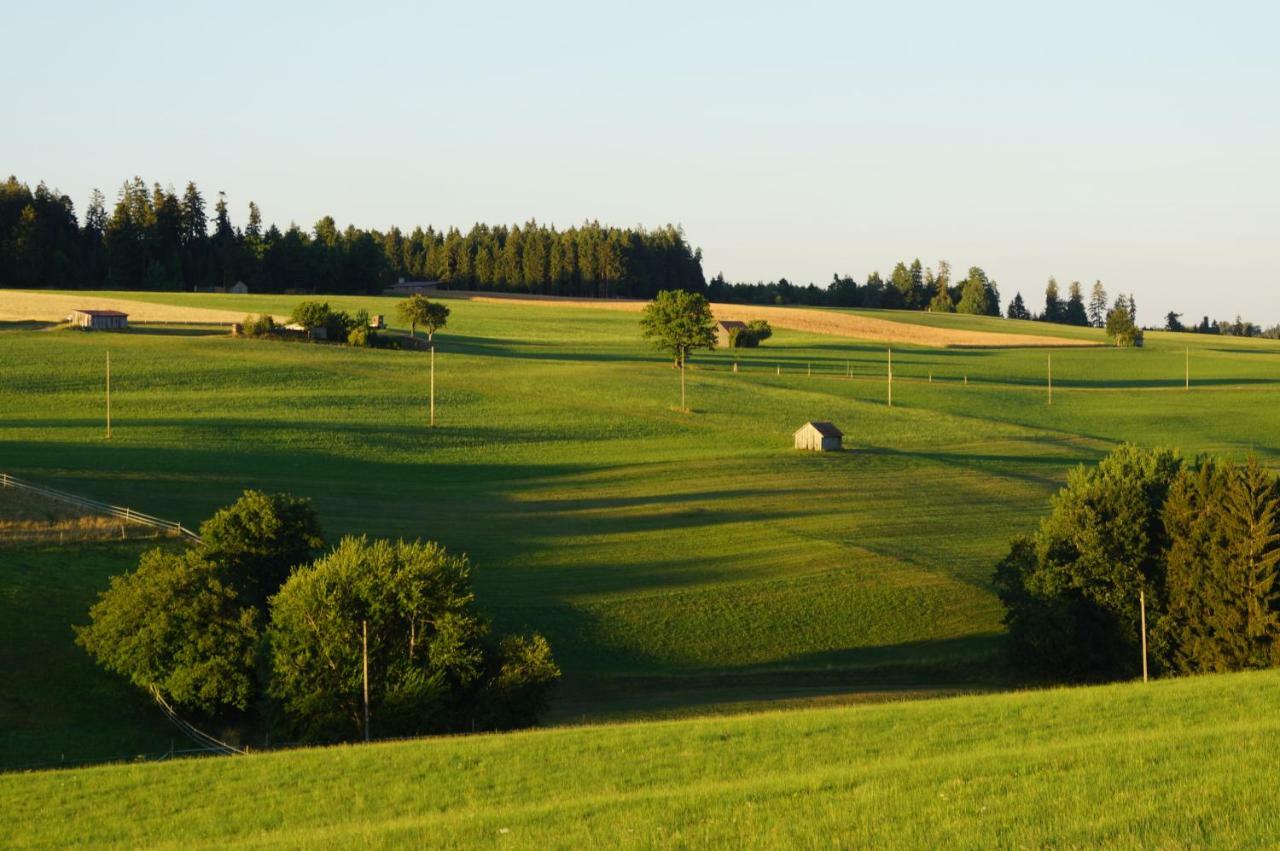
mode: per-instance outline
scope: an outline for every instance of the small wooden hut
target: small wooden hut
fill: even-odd
[[[820,451],[840,451],[842,447],[842,432],[833,423],[822,421],[809,421],[802,426],[794,433],[795,448],[799,450]]]
[[[88,330],[120,330],[128,327],[128,314],[113,310],[99,310],[77,309],[72,311],[68,318],[71,323],[80,328]]]
[[[733,347],[736,340],[736,335],[747,327],[746,323],[734,320],[718,320],[715,325],[717,340],[716,342],[717,348],[729,348]]]

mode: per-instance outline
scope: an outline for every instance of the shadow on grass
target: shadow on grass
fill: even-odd
[[[148,325],[134,324],[129,326],[126,333],[135,336],[197,337],[218,336],[230,336],[230,328],[225,326],[158,325]]]

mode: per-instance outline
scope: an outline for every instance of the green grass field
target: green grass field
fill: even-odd
[[[0,829],[10,847],[380,847],[660,848],[936,847],[1273,847],[1280,838],[1280,816],[1274,801],[1275,764],[1280,757],[1280,673],[1266,672],[1160,682],[743,716],[554,730],[0,776]]]
[[[1001,611],[988,580],[1011,535],[1032,529],[1071,465],[1093,461],[1119,440],[1280,461],[1274,414],[1280,395],[1280,343],[1151,333],[1145,349],[978,350],[894,348],[894,408],[885,407],[885,351],[880,345],[781,330],[759,350],[742,351],[736,375],[726,352],[698,357],[688,379],[693,414],[677,413],[678,380],[668,361],[641,342],[634,313],[453,301],[450,327],[439,336],[437,429],[425,428],[426,357],[415,353],[236,339],[199,330],[149,327],[114,335],[20,329],[0,332],[0,470],[193,525],[250,486],[312,497],[332,538],[348,532],[435,539],[472,557],[481,604],[501,630],[539,630],[548,636],[567,676],[551,720],[700,711],[761,699],[996,684]],[[39,630],[15,629],[13,653],[38,659],[54,644],[62,660],[84,666],[69,632],[107,576],[128,565],[135,553],[96,556],[48,551],[24,555],[42,577],[66,577],[59,605],[31,612]],[[79,744],[81,758],[168,749],[169,736],[136,715],[118,690],[101,716],[112,729],[110,747]],[[831,419],[845,430],[848,453],[821,456],[793,452],[790,433],[807,419]],[[119,295],[180,304],[288,313],[296,296]],[[9,755],[10,765],[59,760],[52,746],[65,723],[39,713]],[[903,321],[977,323],[985,330],[1059,331],[1039,324],[881,312]],[[62,684],[46,674],[40,682],[6,684],[5,691],[56,704]],[[113,440],[103,441],[102,372],[108,347],[113,369]],[[5,612],[39,603],[9,588],[14,553],[2,549]],[[329,298],[337,306],[393,314],[389,298]],[[1054,405],[1046,405],[1045,369],[1053,357]],[[1182,389],[1185,348],[1190,347],[1193,388]]]

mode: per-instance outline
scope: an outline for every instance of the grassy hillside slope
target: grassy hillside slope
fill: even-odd
[[[1012,534],[1032,528],[1072,464],[1092,461],[1120,439],[1280,461],[1274,414],[1280,382],[1280,344],[1152,333],[1146,350],[1054,349],[1055,404],[1045,405],[1046,351],[894,348],[894,408],[885,407],[885,350],[878,345],[782,330],[761,349],[738,352],[740,373],[727,352],[699,355],[688,379],[693,415],[675,412],[679,384],[669,361],[640,341],[635,315],[614,312],[455,302],[450,326],[440,337],[437,429],[425,429],[425,356],[413,353],[235,339],[190,329],[141,328],[126,334],[17,330],[0,333],[0,470],[193,525],[248,486],[312,497],[328,532],[433,538],[472,557],[481,604],[501,629],[547,633],[567,675],[556,717],[704,704],[762,694],[972,681],[985,676],[1002,626],[988,577]],[[793,452],[790,433],[808,418],[833,420],[846,431],[850,452],[823,456]],[[289,313],[296,296],[199,296],[201,305]],[[47,556],[48,569],[86,582],[74,592],[87,600],[106,578],[73,572],[76,555]],[[102,440],[102,372],[106,348],[112,355],[114,439]],[[330,298],[338,306],[393,314],[393,299]],[[57,609],[49,632],[70,641],[67,610]],[[1182,390],[1185,346],[1190,346],[1194,387]],[[190,301],[196,296],[153,294],[148,298]],[[167,750],[168,736],[147,750]]]
[[[1280,839],[1280,815],[1274,805],[1274,771],[1280,755],[1280,673],[1270,672],[1109,687],[949,699],[849,709],[806,710],[723,719],[632,724],[326,749],[0,777],[0,830],[14,848],[60,845],[104,847],[282,846],[293,847],[974,847],[1262,847]]]

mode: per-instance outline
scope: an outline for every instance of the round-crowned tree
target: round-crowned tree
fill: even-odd
[[[489,629],[475,608],[468,561],[433,543],[375,540],[347,537],[329,554],[295,573],[274,598],[269,636],[272,671],[270,691],[280,702],[294,734],[309,740],[357,739],[365,733],[366,697],[370,728],[379,736],[400,736],[515,724],[542,706],[548,689],[559,675],[544,638],[509,639],[492,648],[484,642]]]

